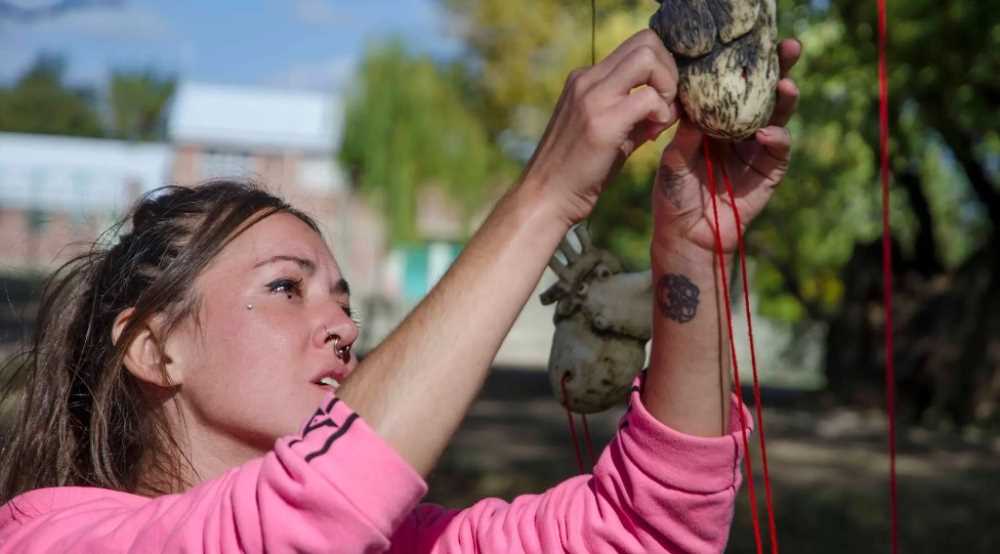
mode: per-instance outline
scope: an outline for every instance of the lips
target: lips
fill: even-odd
[[[348,372],[345,367],[339,371],[331,369],[325,370],[310,382],[316,384],[329,386],[336,389],[343,380],[347,377]]]

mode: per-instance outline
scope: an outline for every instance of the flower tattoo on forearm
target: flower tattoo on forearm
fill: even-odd
[[[700,289],[685,276],[678,274],[665,274],[659,280],[656,292],[657,303],[662,314],[666,317],[679,323],[685,323],[690,321],[695,317],[699,301]]]

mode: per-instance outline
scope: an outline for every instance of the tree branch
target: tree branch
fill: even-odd
[[[911,209],[919,225],[915,242],[915,259],[912,266],[924,277],[930,277],[943,271],[943,265],[940,260],[938,247],[934,232],[933,217],[929,203],[922,186],[923,182],[919,173],[912,166],[897,172],[896,179],[906,192]]]
[[[941,136],[951,150],[970,183],[975,194],[985,207],[995,229],[1000,228],[1000,193],[996,188],[996,184],[983,165],[976,157],[975,152],[976,139],[973,135],[957,127],[947,115],[930,109],[922,109],[930,124]],[[936,95],[919,101],[925,106],[947,106],[947,101],[943,98]]]

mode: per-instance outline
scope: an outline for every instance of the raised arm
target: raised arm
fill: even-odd
[[[664,151],[652,194],[654,232],[651,250],[654,291],[652,358],[643,398],[653,416],[677,431],[702,436],[717,436],[729,430],[730,356],[721,287],[728,284],[737,242],[736,223],[720,172],[725,171],[732,180],[743,230],[762,210],[781,181],[789,164],[790,134],[784,126],[794,111],[798,93],[793,81],[783,78],[778,85],[778,100],[769,125],[744,142],[709,141],[719,190],[718,201],[721,246],[725,254],[726,274],[721,273],[715,254],[714,215],[707,180],[701,132],[683,119],[674,140]],[[799,57],[800,44],[788,39],[779,46],[782,77]]]
[[[570,225],[587,216],[611,175],[636,147],[656,136],[676,121],[676,66],[654,33],[645,30],[631,37],[598,65],[571,74],[546,131],[520,182],[500,200],[446,275],[409,316],[344,382],[337,393],[423,475],[432,468],[480,389],[497,350],[539,280],[549,258]]]

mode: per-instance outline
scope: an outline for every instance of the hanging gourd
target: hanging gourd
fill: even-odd
[[[719,138],[736,140],[748,137],[767,124],[774,106],[779,67],[775,0],[661,0],[661,5],[650,21],[650,26],[674,55],[679,71],[678,96],[688,117],[707,134]]]

